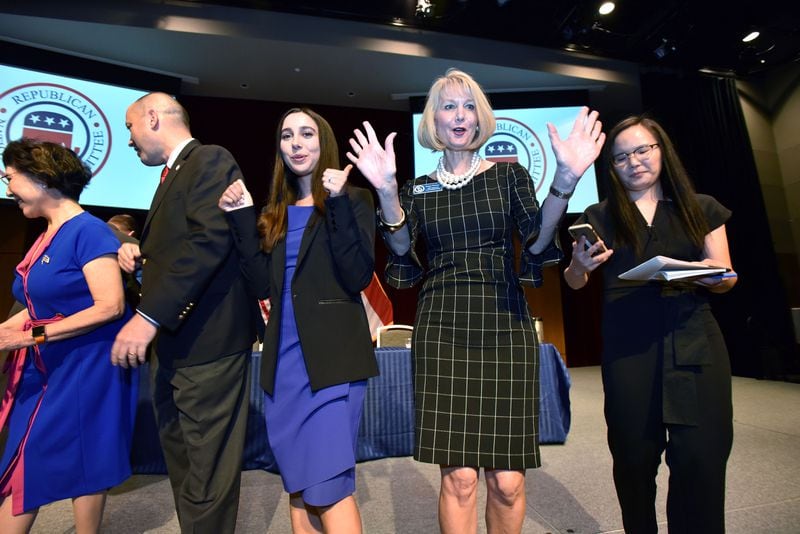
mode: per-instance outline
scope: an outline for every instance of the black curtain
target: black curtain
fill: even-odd
[[[740,276],[734,289],[723,295],[714,295],[712,305],[726,339],[734,374],[747,377],[782,379],[795,370],[796,359],[789,306],[786,291],[781,281],[755,162],[734,79],[697,73],[651,72],[642,75],[643,108],[662,124],[674,141],[698,192],[712,195],[734,213],[726,226],[734,268]]]

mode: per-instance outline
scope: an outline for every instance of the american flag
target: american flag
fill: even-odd
[[[361,293],[362,302],[364,306],[369,323],[370,330],[373,340],[376,340],[377,330],[380,326],[393,325],[393,309],[392,304],[384,290],[376,274],[374,272],[370,284]],[[271,305],[269,299],[258,300],[262,318],[266,324],[269,321]]]
[[[377,275],[374,272],[370,284],[361,293],[362,301],[366,312],[373,341],[377,338],[377,329],[382,326],[393,324],[393,309],[392,304],[381,284]]]

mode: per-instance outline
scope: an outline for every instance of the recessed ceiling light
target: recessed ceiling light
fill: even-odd
[[[299,67],[294,67],[293,71],[297,73],[301,72],[301,68]]]
[[[743,38],[742,41],[746,43],[754,40],[759,37],[760,33],[760,32],[756,31],[752,31]]]
[[[607,15],[614,11],[615,7],[615,3],[613,2],[604,2],[604,3],[600,5],[598,11],[600,15]]]

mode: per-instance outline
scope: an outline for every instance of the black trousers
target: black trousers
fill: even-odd
[[[161,442],[182,533],[203,534],[233,533],[236,525],[249,399],[249,375],[250,350],[204,364],[170,370],[154,364],[151,374],[154,408]]]
[[[626,534],[656,534],[658,530],[655,512],[656,476],[664,450],[670,474],[667,498],[667,518],[670,533],[723,533],[726,467],[733,440],[730,370],[726,360],[711,366],[695,366],[694,380],[697,393],[697,425],[663,424],[661,374],[663,358],[637,355],[603,362],[603,380],[605,392],[605,414],[608,427],[608,442],[613,461],[613,476],[622,513]]]

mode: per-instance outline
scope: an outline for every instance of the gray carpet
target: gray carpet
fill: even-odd
[[[733,382],[735,425],[734,445],[728,469],[727,528],[729,533],[800,533],[800,385],[782,382],[761,381],[736,377]],[[565,445],[547,445],[543,447],[544,467],[527,473],[528,509],[523,531],[530,534],[559,533],[620,533],[622,529],[612,481],[602,413],[602,391],[598,367],[571,368],[572,429]],[[393,458],[361,463],[357,470],[357,499],[361,509],[365,533],[397,533],[416,534],[437,532],[436,506],[439,482],[438,467],[415,462],[410,458]],[[104,521],[105,533],[179,533],[166,477],[138,475],[114,490],[108,500]],[[278,476],[261,471],[243,472],[241,501],[237,533],[289,533],[288,502]],[[33,529],[34,533],[73,533],[71,503],[64,501],[43,507]],[[656,502],[661,532],[666,533],[665,514],[665,493],[660,491]],[[663,465],[658,478],[659,488],[665,488],[668,470]],[[486,532],[482,523],[478,532]]]

